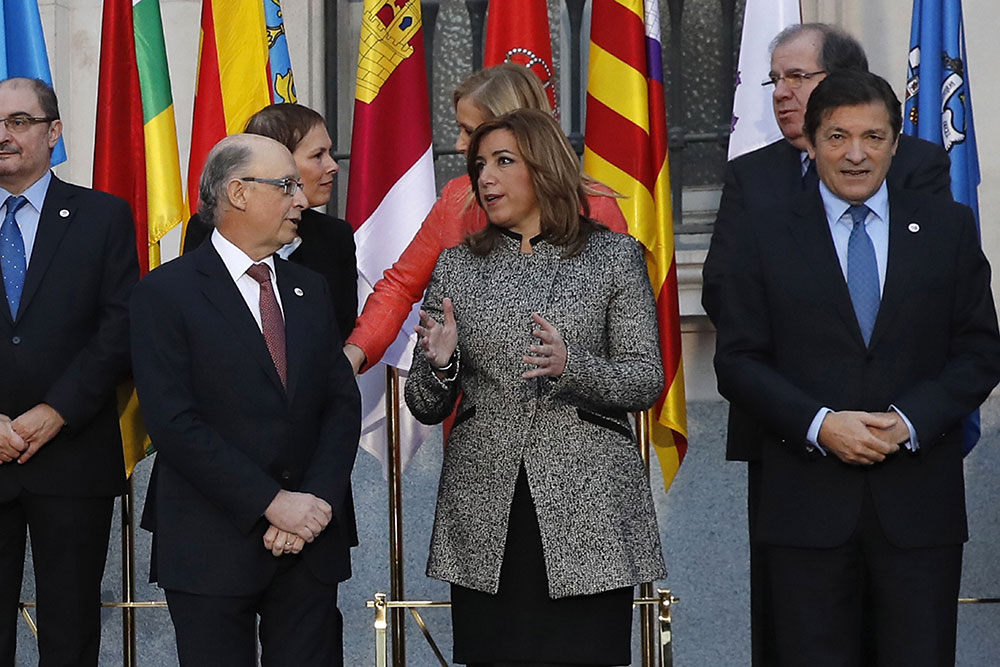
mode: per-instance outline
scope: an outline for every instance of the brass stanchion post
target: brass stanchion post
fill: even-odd
[[[135,609],[129,605],[135,601],[135,568],[134,564],[135,544],[134,524],[133,520],[134,510],[134,486],[133,481],[130,477],[126,491],[121,497],[121,536],[122,580],[122,601],[126,604],[122,608],[123,632],[123,667],[136,667],[136,642]]]
[[[395,368],[387,365],[386,370],[387,464],[389,528],[390,584],[390,600],[399,601],[405,599],[404,586],[403,532],[402,511],[402,491],[400,449],[399,371]],[[405,609],[393,607],[390,611],[391,622],[390,631],[392,639],[392,667],[405,667]]]
[[[657,663],[657,652],[656,647],[658,634],[657,619],[657,609],[652,605],[642,605],[640,609],[641,650],[643,667],[654,667]],[[649,478],[650,466],[649,427],[649,412],[637,413],[636,424],[640,451],[646,470],[647,479]],[[639,584],[639,598],[653,598],[653,582]]]

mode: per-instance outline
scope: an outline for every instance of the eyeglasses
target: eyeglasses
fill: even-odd
[[[36,124],[50,122],[57,119],[49,117],[34,117],[26,115],[15,115],[0,119],[0,123],[4,125],[7,131],[14,134],[24,133],[29,129]]]
[[[255,182],[267,184],[281,188],[286,196],[293,196],[297,190],[303,188],[303,185],[294,179],[288,178],[277,179],[269,178],[246,177],[242,177],[237,180],[251,182]]]
[[[780,76],[771,75],[768,79],[762,82],[760,86],[776,86],[778,82],[783,80],[788,87],[792,89],[797,89],[801,87],[805,81],[809,80],[815,76],[826,73],[825,69],[813,72],[795,72]]]

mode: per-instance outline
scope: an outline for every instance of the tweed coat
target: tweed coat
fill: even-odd
[[[428,315],[443,321],[442,299],[451,297],[458,328],[459,367],[454,380],[439,381],[418,346],[404,394],[412,413],[424,423],[438,423],[450,414],[460,392],[461,405],[445,451],[427,572],[428,576],[489,593],[497,593],[514,488],[522,461],[538,518],[551,598],[590,594],[663,578],[665,569],[649,484],[626,413],[651,407],[660,394],[664,380],[658,345],[654,300],[641,247],[632,237],[603,230],[593,233],[582,253],[564,260],[560,247],[535,239],[533,253],[522,254],[520,238],[503,237],[500,246],[485,256],[477,256],[465,245],[444,250],[435,267],[423,306]],[[521,378],[527,367],[522,360],[533,340],[531,312],[538,312],[558,329],[568,344],[568,362],[561,378]]]

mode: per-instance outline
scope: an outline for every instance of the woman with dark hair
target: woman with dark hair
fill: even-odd
[[[298,239],[276,253],[283,258],[321,273],[327,279],[341,335],[344,339],[352,332],[357,315],[357,273],[353,229],[346,221],[322,213],[313,209],[330,202],[334,178],[340,168],[331,155],[332,142],[322,115],[307,107],[292,103],[270,105],[251,116],[244,132],[270,137],[285,145],[291,153],[300,172],[302,188],[311,208],[303,211],[298,228]],[[200,245],[211,233],[212,227],[195,214],[189,221],[185,231],[184,252]]]
[[[460,245],[443,251],[433,271],[417,330],[419,339],[405,392],[408,407],[422,423],[439,423],[460,403],[443,462],[427,575],[451,582],[455,662],[473,665],[629,665],[633,585],[666,576],[651,492],[627,413],[651,407],[665,382],[658,346],[654,299],[641,246],[630,236],[614,233],[587,217],[586,192],[576,155],[550,114],[522,109],[481,124],[469,141],[467,164],[474,195],[490,222]]]
[[[374,290],[365,303],[354,332],[348,337],[345,351],[356,373],[369,368],[380,360],[400,330],[413,305],[423,296],[438,256],[443,249],[459,245],[465,237],[486,227],[486,217],[473,199],[468,176],[462,175],[449,181],[413,239],[396,262],[374,286]],[[465,155],[470,136],[482,122],[521,108],[535,109],[551,115],[548,98],[537,76],[521,65],[507,63],[474,72],[454,90],[453,97],[458,134],[455,149]],[[617,204],[614,194],[606,187],[588,180],[584,199],[590,204],[590,214],[614,231],[627,233],[627,224]]]

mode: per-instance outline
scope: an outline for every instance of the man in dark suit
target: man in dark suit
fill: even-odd
[[[953,665],[962,546],[967,537],[962,468],[962,419],[981,403],[1000,379],[1000,344],[987,260],[980,249],[972,211],[941,197],[901,190],[886,181],[902,123],[899,103],[886,81],[866,72],[843,71],[829,75],[810,95],[803,128],[821,184],[782,205],[748,209],[735,237],[741,252],[725,278],[716,360],[720,392],[761,424],[761,484],[754,539],[765,549],[769,610],[773,615],[777,665]]]
[[[724,187],[708,254],[704,263],[702,303],[711,321],[718,327],[723,305],[723,287],[726,273],[738,259],[738,225],[755,222],[745,217],[747,209],[790,202],[802,190],[817,187],[815,169],[811,167],[802,125],[807,102],[816,85],[829,73],[845,70],[868,71],[868,61],[862,46],[851,36],[830,24],[813,23],[791,26],[776,37],[771,50],[771,74],[774,114],[784,138],[765,147],[730,161],[726,170]],[[748,513],[750,538],[751,600],[751,630],[754,664],[759,666],[773,664],[771,633],[763,597],[765,569],[760,550],[754,546],[754,526],[760,487],[760,429],[753,419],[735,407],[730,408],[726,455],[729,460],[748,461]],[[922,191],[950,197],[950,161],[944,149],[924,140],[902,135],[887,177],[889,184],[897,188]]]
[[[40,664],[97,665],[100,635],[100,586],[106,558],[114,498],[125,490],[125,475],[115,389],[129,375],[127,299],[139,275],[133,221],[127,203],[113,196],[61,182],[49,170],[51,152],[62,132],[56,95],[46,83],[17,77],[0,82],[0,199],[4,211],[0,232],[0,394],[0,610],[0,665],[14,665],[16,629],[25,551],[26,528],[30,531],[38,606]]]
[[[273,253],[292,239],[305,202],[294,161],[285,147],[269,138],[244,134],[226,138],[209,153],[200,183],[201,216],[216,226],[209,242],[154,271],[137,286],[132,300],[135,380],[147,426],[157,450],[155,497],[146,498],[155,517],[153,576],[165,590],[182,665],[251,665],[256,652],[255,619],[259,615],[263,665],[325,665],[342,664],[342,622],[337,607],[337,583],[350,577],[350,548],[356,541],[350,482],[360,431],[360,399],[342,347],[325,281],[319,274],[274,257]]]

